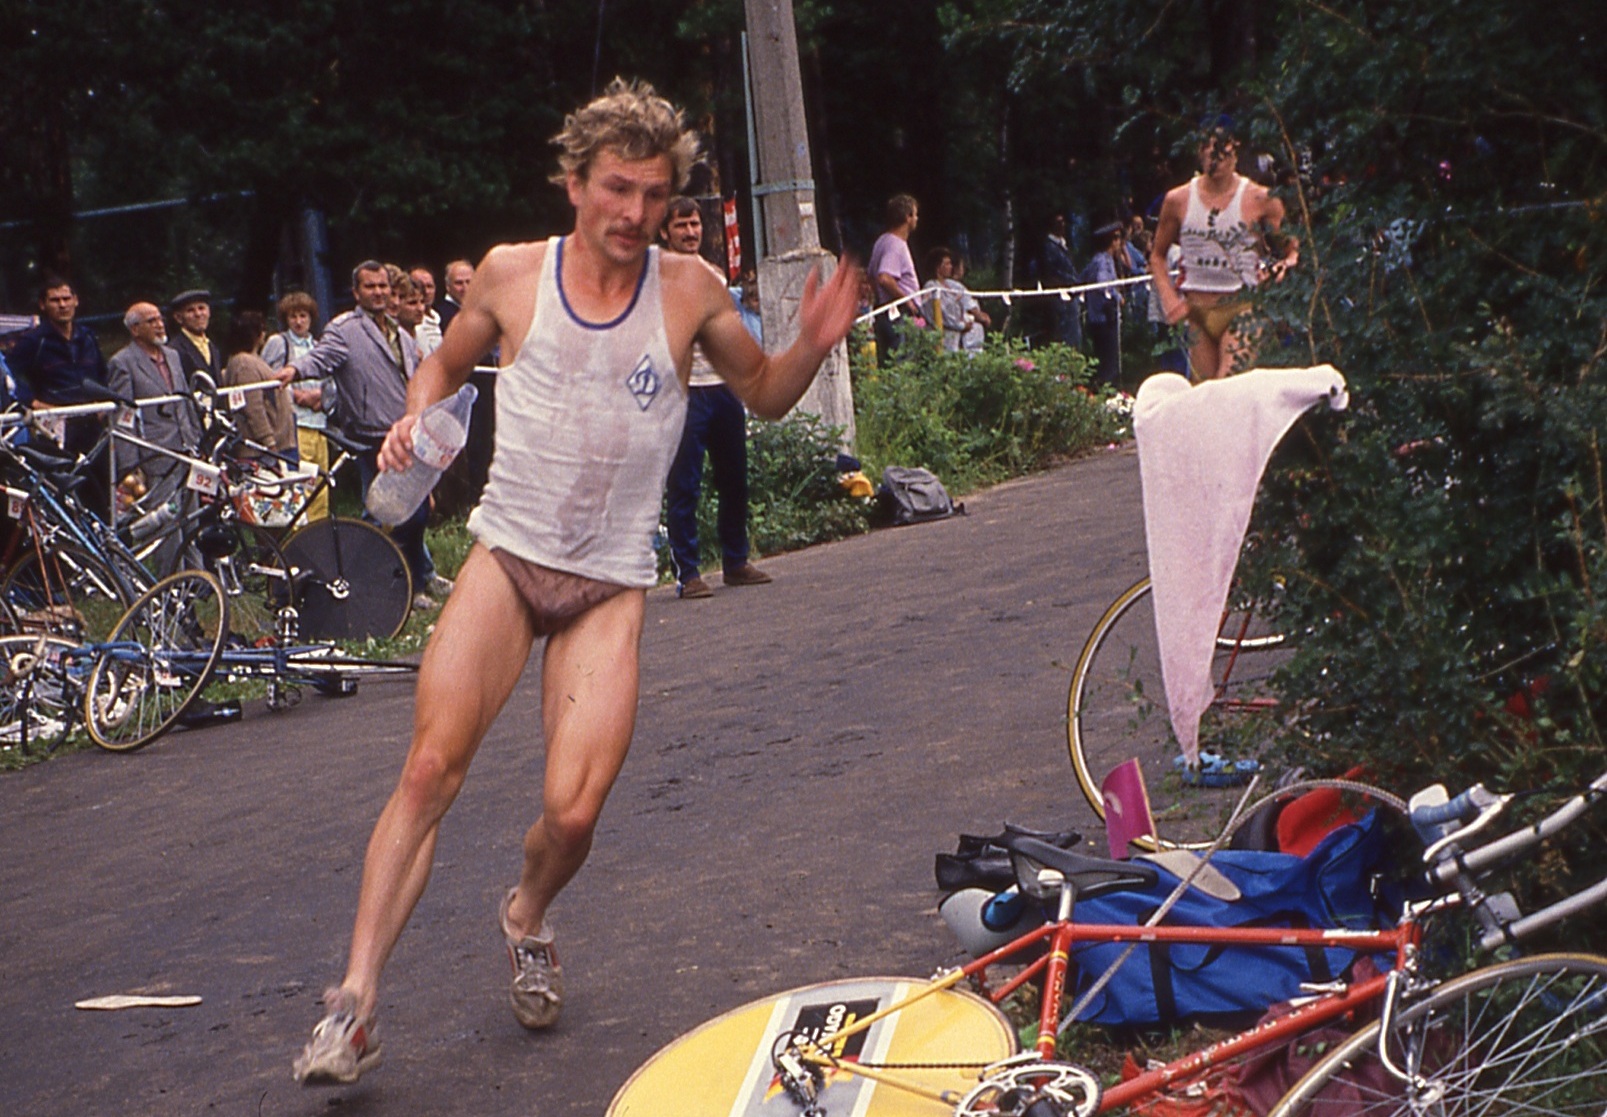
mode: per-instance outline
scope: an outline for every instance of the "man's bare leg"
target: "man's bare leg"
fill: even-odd
[[[1220,353],[1219,376],[1223,377],[1239,372],[1246,371],[1255,366],[1262,331],[1250,313],[1240,315],[1224,333],[1219,343]]]
[[[1210,338],[1205,330],[1197,323],[1191,321],[1188,325],[1189,343],[1189,356],[1191,379],[1196,383],[1218,378],[1224,374],[1221,368],[1221,355],[1218,343]]]
[[[546,756],[542,814],[525,835],[523,872],[507,913],[507,930],[517,935],[537,935],[551,901],[585,861],[603,804],[624,762],[633,733],[638,701],[638,657],[646,594],[629,589],[597,605],[548,640],[543,663],[543,727]]]
[[[413,741],[397,786],[378,820],[367,849],[348,966],[341,988],[356,997],[359,1016],[373,1015],[380,973],[428,881],[440,822],[458,792],[477,748],[522,674],[535,635],[523,601],[488,549],[474,546],[426,650],[417,685]]]

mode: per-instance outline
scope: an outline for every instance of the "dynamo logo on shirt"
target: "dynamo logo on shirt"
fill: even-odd
[[[641,410],[646,411],[655,399],[662,387],[662,379],[654,368],[649,356],[644,355],[626,381],[626,385],[632,394]]]

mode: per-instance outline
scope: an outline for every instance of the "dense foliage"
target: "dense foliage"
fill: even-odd
[[[1306,267],[1267,299],[1267,311],[1297,331],[1306,360],[1331,361],[1349,377],[1354,402],[1348,418],[1315,421],[1272,475],[1259,515],[1275,546],[1259,560],[1287,571],[1289,604],[1313,635],[1288,687],[1310,705],[1308,729],[1333,768],[1360,754],[1398,787],[1421,775],[1522,786],[1587,779],[1601,768],[1607,638],[1600,601],[1607,537],[1599,432],[1607,415],[1600,365],[1607,328],[1601,207],[1607,146],[1599,15],[1566,4],[1539,21],[1522,4],[1498,2],[1429,10],[1412,3],[1300,6],[1283,27],[1277,62],[1259,85],[1268,146],[1295,162],[1299,144],[1312,145],[1316,171],[1289,201],[1304,225]]]

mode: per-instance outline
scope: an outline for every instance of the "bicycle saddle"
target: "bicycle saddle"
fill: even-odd
[[[12,446],[19,457],[63,492],[75,492],[87,479],[87,475],[79,470],[79,459],[75,456],[64,456],[44,450],[29,444]]]
[[[1036,837],[1064,850],[1074,848],[1081,842],[1081,835],[1076,830],[1040,831],[1005,822],[1003,833],[986,837],[961,833],[955,853],[938,853],[935,859],[934,872],[938,888],[946,893],[965,888],[979,887],[999,891],[1015,882],[1015,874],[1004,841],[1011,836]]]
[[[1049,896],[1037,878],[1039,868],[1052,868],[1062,873],[1078,898],[1090,898],[1120,891],[1150,888],[1157,884],[1160,876],[1154,867],[1139,863],[1095,857],[1060,848],[1038,838],[1006,834],[1001,842],[1012,854],[1017,880],[1023,891],[1037,899],[1045,899]]]

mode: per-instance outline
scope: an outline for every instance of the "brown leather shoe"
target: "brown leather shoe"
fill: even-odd
[[[724,573],[724,584],[731,586],[759,585],[769,583],[773,581],[772,577],[750,562]]]
[[[678,585],[677,590],[678,597],[689,599],[708,598],[713,596],[713,589],[699,576],[694,576]]]

